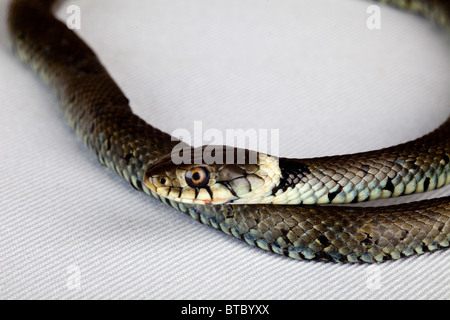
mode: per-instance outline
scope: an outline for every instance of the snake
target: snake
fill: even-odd
[[[128,99],[106,70],[93,50],[78,36],[63,23],[54,17],[55,0],[11,0],[7,23],[13,52],[34,70],[54,93],[70,125],[88,148],[95,153],[100,163],[115,171],[135,188],[190,216],[201,223],[239,239],[250,245],[287,257],[302,260],[344,263],[376,263],[404,258],[450,247],[450,196],[396,205],[373,207],[357,207],[353,203],[423,192],[439,188],[450,183],[450,118],[435,130],[416,140],[377,150],[352,154],[300,159],[278,157],[250,150],[224,146],[204,146],[193,148],[147,123],[132,111]],[[391,0],[382,2],[427,18],[444,30],[450,31],[450,2],[442,0]]]

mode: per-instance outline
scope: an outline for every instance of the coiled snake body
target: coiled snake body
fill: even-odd
[[[427,191],[450,183],[450,120],[431,133],[414,141],[376,151],[348,155],[308,159],[278,158],[252,151],[218,147],[208,150],[212,157],[232,151],[234,161],[226,164],[196,158],[196,154],[205,154],[208,148],[179,150],[180,143],[167,134],[151,126],[132,112],[128,100],[101,64],[93,51],[78,37],[52,15],[51,8],[56,0],[12,0],[8,23],[14,50],[18,56],[29,64],[54,91],[72,127],[103,164],[113,169],[135,187],[206,224],[260,248],[297,259],[322,260],[341,262],[381,262],[448,247],[450,238],[450,197],[393,206],[370,208],[310,205],[332,203],[349,203]],[[426,16],[445,29],[450,29],[450,2],[437,0],[409,1],[392,0],[383,2]],[[192,161],[176,164],[173,159],[174,151]]]

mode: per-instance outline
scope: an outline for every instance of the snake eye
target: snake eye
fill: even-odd
[[[186,183],[190,186],[196,188],[200,188],[205,186],[208,184],[210,175],[209,176],[209,171],[202,167],[196,167],[186,172],[186,177],[185,175]]]

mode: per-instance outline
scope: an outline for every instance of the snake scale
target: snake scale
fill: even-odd
[[[210,163],[196,157],[209,147],[176,149],[181,144],[169,135],[151,126],[132,112],[128,100],[89,47],[51,13],[56,0],[12,0],[8,18],[9,33],[15,53],[33,68],[55,93],[62,109],[74,130],[97,156],[100,162],[114,170],[138,189],[191,216],[196,220],[260,248],[295,259],[345,262],[372,263],[401,258],[448,247],[450,238],[450,197],[429,200],[393,206],[378,207],[324,206],[319,204],[350,203],[397,196],[435,189],[450,183],[450,119],[432,132],[411,142],[375,151],[346,155],[307,159],[294,159],[280,158],[247,150],[217,147],[208,155],[227,154],[230,150],[236,153],[228,164]],[[429,18],[444,29],[450,29],[450,2],[434,0],[393,0],[384,2]],[[172,157],[174,150],[193,161],[175,164]]]

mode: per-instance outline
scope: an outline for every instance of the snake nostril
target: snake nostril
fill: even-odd
[[[161,178],[160,181],[161,184],[164,185],[166,184],[166,179],[165,178]]]

